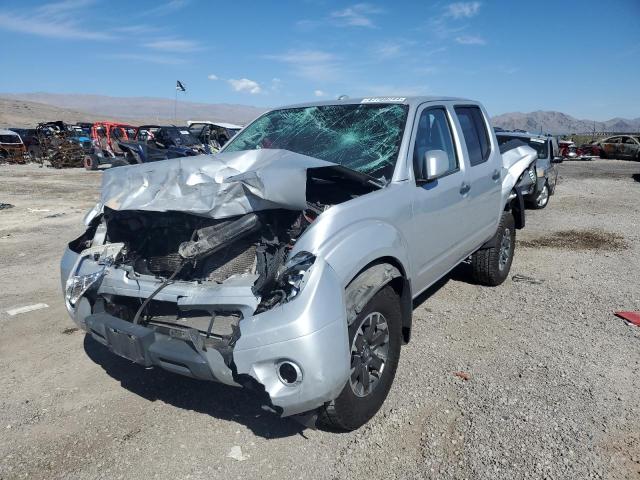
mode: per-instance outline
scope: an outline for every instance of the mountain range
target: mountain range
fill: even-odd
[[[40,104],[83,113],[85,116],[98,117],[103,120],[110,119],[116,119],[132,123],[136,120],[144,119],[146,123],[170,123],[183,124],[187,120],[200,120],[223,121],[233,123],[246,124],[265,111],[266,109],[246,105],[224,104],[214,104],[190,102],[179,99],[177,103],[176,115],[174,123],[174,100],[161,98],[147,97],[115,97],[99,95],[77,94],[24,93],[17,94],[10,93],[0,93],[0,99]],[[49,117],[35,122],[49,120]]]
[[[533,132],[539,132],[555,134],[580,133],[603,132],[640,132],[640,118],[631,119],[615,118],[605,121],[580,120],[561,112],[553,111],[536,111],[528,113],[519,112],[507,113],[492,117],[491,122],[494,127],[499,127],[510,130],[517,129]]]
[[[187,120],[207,120],[246,124],[267,109],[246,105],[201,103],[179,100],[177,104],[176,118],[174,120],[174,100],[165,98],[143,97],[115,97],[100,95],[77,94],[27,93],[0,93],[0,125],[16,127],[34,125],[42,121],[62,119],[69,122],[82,121],[111,120],[115,119],[133,124],[152,123],[170,123],[183,124]],[[615,118],[605,121],[597,121],[578,119],[564,113],[555,111],[535,111],[528,113],[515,112],[498,115],[491,119],[493,126],[511,130],[515,129],[556,134],[602,132],[640,132],[640,117],[633,119]]]

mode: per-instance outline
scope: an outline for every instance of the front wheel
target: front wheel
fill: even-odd
[[[550,191],[546,181],[543,187],[537,195],[535,199],[532,203],[532,207],[535,209],[544,209],[548,204],[550,195]]]
[[[382,406],[392,385],[400,356],[402,320],[400,298],[391,286],[386,285],[369,302],[349,327],[349,340],[351,348],[351,364],[349,377],[342,391],[336,399],[323,407],[318,418],[318,424],[331,429],[347,431],[355,430],[370,420]]]
[[[513,260],[515,247],[515,223],[514,218],[511,212],[503,212],[498,228],[493,239],[492,246],[488,248],[484,248],[475,252],[471,258],[473,279],[478,283],[489,286],[496,286],[502,284],[507,277]]]

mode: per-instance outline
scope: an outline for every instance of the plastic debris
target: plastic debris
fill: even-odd
[[[512,276],[512,281],[517,282],[524,282],[532,284],[540,284],[544,283],[544,280],[536,279],[532,277],[527,276],[518,274]]]
[[[640,312],[628,311],[618,311],[613,313],[620,318],[634,325],[639,326],[640,326]]]
[[[26,313],[37,310],[46,308],[50,307],[44,303],[38,303],[8,310],[6,312],[8,315],[13,316],[20,314]]]
[[[471,377],[470,378],[470,374],[462,371],[459,371],[454,373],[455,376],[460,378],[465,381],[469,381]]]
[[[248,455],[244,455],[240,446],[236,445],[231,448],[231,449],[227,455],[227,457],[231,458],[238,461],[243,461],[248,459],[249,457]]]

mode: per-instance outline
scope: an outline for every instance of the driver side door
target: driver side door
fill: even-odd
[[[428,106],[417,112],[418,121],[414,127],[411,154],[413,158],[413,166],[415,183],[412,196],[412,223],[410,228],[409,253],[414,273],[414,294],[418,293],[434,283],[455,266],[465,255],[465,240],[469,223],[464,218],[467,193],[465,189],[465,166],[454,141],[450,112],[443,106]],[[426,180],[426,173],[423,169],[425,154],[433,150],[441,150],[447,155],[449,162],[448,172],[436,179]]]

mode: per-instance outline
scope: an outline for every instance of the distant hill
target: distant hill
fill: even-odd
[[[615,118],[602,122],[587,120],[580,120],[561,112],[551,111],[534,111],[536,112],[524,113],[519,112],[507,113],[496,116],[491,119],[493,126],[511,130],[516,129],[520,129],[533,132],[538,132],[541,130],[545,133],[559,134],[574,133],[585,133],[592,132],[595,126],[596,132],[636,132],[640,131],[640,118],[632,119]]]
[[[115,118],[128,121],[134,124],[133,119],[144,119],[150,123],[173,123],[174,115],[174,101],[170,99],[147,97],[114,97],[99,95],[72,94],[30,93],[15,94],[0,93],[0,97],[9,100],[31,102],[57,107],[66,111],[83,112],[92,116],[96,119]],[[243,105],[198,103],[179,100],[177,112],[178,123],[183,123],[187,120],[207,120],[246,124],[265,111],[266,109]]]
[[[121,121],[134,124],[150,123],[148,119],[127,119],[102,115],[97,115],[65,108],[58,107],[41,103],[12,99],[13,98],[0,98],[0,128],[13,127],[33,127],[41,122],[61,120],[68,123],[83,122],[93,122],[101,120],[110,120]]]

